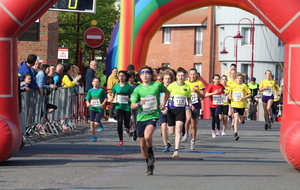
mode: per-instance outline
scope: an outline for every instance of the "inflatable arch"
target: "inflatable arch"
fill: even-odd
[[[300,152],[298,148],[300,145],[300,115],[299,113],[300,95],[297,91],[298,83],[297,77],[300,66],[300,26],[300,0],[276,0],[178,0],[121,0],[121,23],[115,27],[109,50],[107,69],[117,66],[121,69],[125,69],[126,65],[133,63],[138,69],[145,61],[148,46],[152,37],[162,24],[173,17],[181,13],[200,7],[216,5],[237,7],[251,12],[256,15],[285,43],[284,90],[284,106],[282,124],[280,134],[280,148],[284,157],[291,165],[300,171]],[[15,154],[20,146],[21,136],[18,117],[17,77],[17,36],[23,32],[52,5],[58,0],[46,0],[42,1],[30,0],[0,0],[0,13],[1,17],[0,40],[0,57],[2,61],[0,78],[2,82],[0,91],[0,162],[9,158]]]

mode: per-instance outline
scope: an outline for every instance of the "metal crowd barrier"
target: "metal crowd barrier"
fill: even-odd
[[[24,135],[22,136],[28,140],[28,136],[35,136],[48,135],[52,133],[56,133],[63,132],[66,127],[72,130],[76,127],[75,123],[81,122],[81,123],[85,122],[86,124],[88,117],[88,112],[86,107],[84,98],[85,94],[83,93],[75,94],[73,88],[60,88],[51,91],[50,95],[39,95],[36,90],[31,90],[27,92],[23,92],[21,95],[22,101],[22,105],[20,117],[22,130]],[[50,113],[46,109],[46,99],[48,103],[57,106],[57,108],[54,112]]]

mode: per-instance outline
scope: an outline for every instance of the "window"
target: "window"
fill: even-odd
[[[171,29],[169,28],[164,28],[163,31],[163,43],[166,44],[170,44],[171,42]]]
[[[241,73],[246,73],[248,76],[248,72],[249,64],[243,64],[242,62],[241,67]]]
[[[162,63],[162,67],[166,67],[166,68],[170,67],[170,63]]]
[[[250,38],[251,40],[250,36],[251,32],[250,33],[250,28],[242,28],[242,34],[241,35],[243,36],[242,41],[242,45],[251,45]]]
[[[196,33],[195,46],[196,44],[195,53],[197,55],[202,55],[203,47],[203,28],[199,27],[196,28]]]
[[[278,37],[278,46],[284,46],[284,44]]]
[[[195,62],[194,67],[197,71],[199,74],[200,72],[200,76],[202,76],[202,63],[196,63]]]

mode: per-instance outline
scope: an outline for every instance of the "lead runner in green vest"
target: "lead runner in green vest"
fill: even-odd
[[[169,97],[169,92],[166,87],[159,83],[153,81],[153,68],[146,66],[142,66],[139,71],[142,82],[139,86],[137,86],[133,92],[131,99],[131,109],[135,109],[138,108],[137,122],[136,126],[138,133],[141,151],[146,161],[147,165],[147,170],[146,175],[153,175],[154,165],[155,160],[152,145],[152,136],[155,130],[156,123],[160,116],[160,110],[164,110],[166,102]],[[163,92],[166,94],[160,106],[160,99],[159,95]]]

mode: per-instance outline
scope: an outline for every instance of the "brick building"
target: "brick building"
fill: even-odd
[[[215,43],[213,37],[215,32],[213,22],[213,7],[208,7],[206,8],[196,9],[182,14],[170,20],[163,25],[153,37],[150,43],[146,64],[153,67],[168,66],[176,70],[178,67],[182,67],[188,70],[191,68],[195,67],[204,79],[208,82],[214,70],[221,70],[218,67],[219,64],[214,64],[215,58],[214,53],[215,49],[213,45]]]
[[[18,41],[18,63],[22,63],[21,62],[26,60],[27,56],[30,54],[35,54],[39,56],[43,61],[43,63],[52,64],[56,64],[58,63],[57,58],[58,36],[58,30],[59,26],[58,21],[59,12],[55,11],[47,11],[39,20],[39,27],[38,29],[40,33],[39,36],[39,40],[37,41]],[[26,31],[32,33],[39,32],[36,30],[29,30],[31,31]]]

